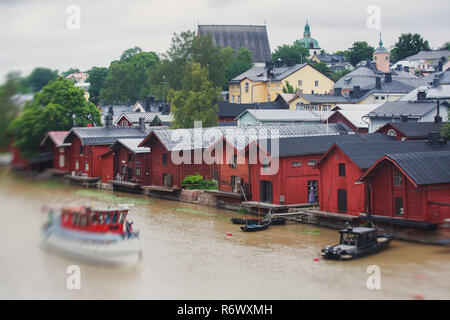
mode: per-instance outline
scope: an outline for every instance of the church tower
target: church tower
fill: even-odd
[[[383,47],[383,43],[381,38],[381,34],[380,32],[380,37],[379,46],[374,52],[373,57],[373,61],[375,62],[377,70],[384,73],[389,73],[390,71],[390,67],[389,52]]]

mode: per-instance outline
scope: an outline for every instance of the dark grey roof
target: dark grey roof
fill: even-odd
[[[252,58],[253,62],[267,62],[272,60],[270,47],[267,32],[266,26],[246,25],[198,25],[198,35],[211,35],[214,44],[223,48],[228,47],[234,49],[236,53],[243,47],[249,49],[252,53]]]
[[[418,185],[448,183],[450,183],[450,150],[443,151],[423,152],[416,152],[396,154],[387,154],[387,157],[393,160],[400,168],[404,170],[409,177]]]
[[[140,118],[144,118],[146,124],[150,123],[157,122],[161,123],[161,120],[159,118],[157,113],[149,112],[123,112],[116,120],[114,123],[115,125],[120,119],[120,118],[124,117],[133,124],[138,124]]]
[[[302,97],[311,102],[312,104],[317,103],[348,103],[352,102],[352,99],[348,97],[340,95],[340,96],[335,95],[317,94],[301,94],[301,98]]]
[[[415,55],[407,57],[403,60],[430,60],[439,59],[443,57],[449,57],[450,55],[450,50],[434,50],[432,51],[421,51]]]
[[[399,117],[403,115],[411,117],[422,117],[433,110],[435,110],[437,106],[436,102],[430,102],[418,101],[420,102],[412,101],[395,101],[393,102],[388,102],[384,104],[372,111],[367,114],[368,117],[385,117],[390,118],[395,117]]]
[[[110,150],[116,147],[117,146],[123,146],[129,150],[134,153],[148,153],[150,152],[150,148],[146,147],[139,147],[138,145],[142,142],[143,138],[139,138],[135,139],[119,139],[110,146]]]
[[[379,142],[381,141],[358,142],[338,142],[336,143],[343,152],[360,168],[364,170],[368,169],[374,162],[383,156],[389,154],[407,153],[416,152],[425,152],[446,150],[450,150],[450,145],[433,145],[424,140],[412,140],[400,141],[393,139],[394,140]]]
[[[83,145],[108,145],[114,143],[117,139],[136,138],[144,138],[153,130],[151,129],[141,130],[140,128],[132,127],[114,127],[110,128],[102,127],[77,127],[71,129],[64,141],[65,143],[72,142],[74,136],[78,137]]]
[[[282,109],[286,108],[281,104],[277,102],[249,103],[251,104],[241,104],[225,102],[221,102],[217,104],[219,108],[218,113],[218,117],[232,117],[234,118],[238,116],[243,112],[248,109]]]
[[[334,143],[343,142],[365,143],[369,141],[393,141],[394,138],[378,133],[372,133],[370,134],[349,134],[333,135],[311,136],[305,136],[281,138],[278,141],[278,152],[272,149],[272,147],[276,147],[276,143],[268,139],[266,140],[259,140],[260,145],[272,155],[285,156],[292,156],[314,154],[324,154]]]
[[[386,125],[389,125],[397,129],[401,132],[408,138],[423,138],[427,137],[429,132],[441,132],[442,124],[433,122],[390,122]]]

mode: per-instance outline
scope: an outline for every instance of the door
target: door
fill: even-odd
[[[347,191],[344,189],[338,189],[338,212],[345,213],[347,212]]]
[[[260,201],[262,202],[269,203],[273,203],[273,183],[270,181],[261,180],[260,183]]]
[[[395,215],[398,216],[403,216],[404,214],[403,198],[399,197],[396,197],[395,200]]]
[[[308,202],[313,203],[318,203],[318,180],[309,180],[307,183],[307,196]],[[314,195],[314,199],[312,199],[312,195]]]
[[[130,168],[129,166],[127,174],[128,181],[132,181],[131,180],[133,177],[133,168]]]

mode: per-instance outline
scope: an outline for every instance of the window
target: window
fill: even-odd
[[[124,175],[126,174],[126,169],[127,167],[126,166],[122,166],[121,169],[121,174]]]
[[[82,145],[80,145],[80,155],[84,154],[84,146]]]
[[[59,158],[59,165],[60,167],[64,167],[65,165],[65,159],[64,155],[60,155]]]
[[[263,163],[263,165],[262,166],[264,171],[269,171],[270,165],[270,159],[268,158],[264,158]]]
[[[237,100],[237,101],[235,102],[240,103],[240,96],[238,96],[240,95],[236,96]]]
[[[75,170],[79,170],[79,162],[77,161],[75,161]]]
[[[89,163],[87,162],[85,162],[85,171],[88,172],[89,170]]]
[[[232,176],[231,177],[231,187],[233,192],[239,192],[240,182],[241,184],[241,179],[240,177]]]
[[[237,168],[237,156],[236,154],[234,155],[233,156],[230,163],[230,168]]]
[[[338,164],[339,172],[339,177],[344,177],[346,176],[345,169],[345,165],[344,163],[340,163]]]
[[[399,216],[403,216],[404,215],[403,198],[399,197],[396,197],[395,200],[395,215]]]
[[[300,161],[292,161],[291,166],[293,167],[297,167],[301,166],[302,162]]]
[[[381,100],[385,100],[385,96],[381,96]]]
[[[128,160],[129,162],[132,161],[132,153],[129,153],[128,156]]]
[[[375,96],[375,100],[379,100],[379,96]]]
[[[390,129],[389,131],[388,129],[387,135],[390,136],[396,136],[396,131],[394,129]]]
[[[235,96],[233,94],[232,99],[232,103],[236,102],[235,101]]]
[[[167,166],[167,154],[165,153],[163,154],[162,155],[162,164],[163,166]]]
[[[112,216],[112,224],[117,224],[118,218],[118,213],[116,212],[114,212]]]
[[[308,162],[309,167],[310,166],[314,166],[317,162],[317,160],[311,160],[309,161]]]
[[[167,187],[172,187],[172,183],[173,183],[172,179],[172,175],[170,174],[168,174],[164,173],[163,176],[163,185]]]
[[[298,85],[301,86],[302,86],[302,80],[298,80]]]
[[[60,147],[59,150],[60,153],[64,153],[64,147]]]
[[[319,87],[319,82],[317,79],[315,82],[315,87]]]
[[[136,167],[135,170],[135,176],[140,176],[141,174],[141,168],[140,167]]]
[[[394,186],[402,186],[402,174],[399,172],[395,172],[394,175]]]
[[[248,93],[249,91],[249,84],[247,81],[245,84],[245,92]]]

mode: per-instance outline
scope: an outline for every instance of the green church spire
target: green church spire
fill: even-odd
[[[383,47],[383,43],[382,39],[381,32],[379,33],[380,37],[379,46],[382,47]]]

